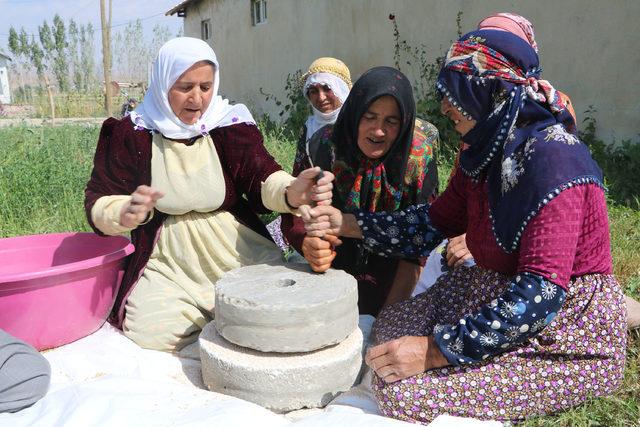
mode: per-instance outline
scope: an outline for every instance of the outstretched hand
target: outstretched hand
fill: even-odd
[[[157,201],[165,195],[161,192],[156,190],[149,186],[142,185],[137,187],[135,191],[131,195],[131,200],[126,204],[122,208],[119,221],[122,226],[129,228],[134,228],[136,227],[146,220],[151,211],[155,208]]]
[[[299,207],[302,205],[310,205],[314,203],[318,205],[326,205],[331,204],[334,175],[328,171],[323,171],[318,167],[314,167],[302,171],[296,178],[287,188],[286,198],[290,206]]]

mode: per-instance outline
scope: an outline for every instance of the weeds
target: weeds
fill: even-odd
[[[265,100],[273,102],[276,106],[282,108],[278,115],[281,119],[281,123],[277,123],[273,121],[267,116],[262,118],[262,124],[266,126],[269,131],[278,129],[286,139],[291,139],[295,142],[299,136],[303,126],[307,118],[311,112],[308,102],[303,95],[302,90],[302,79],[303,73],[300,69],[292,73],[288,74],[285,84],[286,103],[284,103],[272,94],[264,92],[263,88],[258,89],[260,93],[265,96]]]
[[[640,143],[624,140],[619,143],[606,143],[595,136],[597,123],[595,116],[597,112],[592,105],[585,112],[585,117],[580,134],[581,139],[589,146],[594,158],[603,170],[606,184],[609,190],[609,197],[616,202],[640,210],[640,174]]]

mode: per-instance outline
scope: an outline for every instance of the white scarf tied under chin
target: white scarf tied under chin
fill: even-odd
[[[129,115],[135,126],[159,132],[166,137],[174,139],[185,139],[205,134],[215,128],[228,126],[239,123],[256,123],[246,106],[242,104],[230,105],[228,100],[217,95],[219,86],[219,66],[215,53],[207,43],[199,39],[187,37],[181,37],[170,40],[161,47],[154,62],[149,86],[142,103]],[[183,122],[177,117],[170,106],[168,97],[169,91],[181,75],[196,63],[201,61],[207,61],[215,65],[212,99],[207,109],[195,124],[190,125]]]
[[[331,73],[318,72],[310,75],[306,80],[303,87],[303,94],[308,101],[308,91],[311,86],[319,84],[328,86],[343,104],[349,93],[349,87],[341,78]],[[340,111],[340,107],[328,113],[323,113],[312,106],[313,114],[309,116],[305,124],[307,129],[306,140],[308,141],[316,131],[326,125],[335,123]]]

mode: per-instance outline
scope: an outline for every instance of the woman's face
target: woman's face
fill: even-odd
[[[175,115],[185,124],[195,124],[207,109],[212,99],[213,94],[214,76],[214,66],[208,62],[202,61],[196,63],[184,72],[173,85],[169,91],[168,97],[169,103]]]
[[[308,92],[308,97],[313,107],[323,113],[328,113],[335,110],[343,104],[328,85],[316,84],[309,87]]]
[[[452,105],[447,97],[443,97],[441,101],[441,113],[446,116],[454,122],[456,132],[463,136],[467,134],[476,124],[476,120],[469,120],[459,111]]]
[[[402,119],[398,105],[395,99],[391,96],[385,95],[372,102],[367,110],[361,117],[358,127],[358,135],[357,144],[362,153],[370,159],[377,159],[386,155],[396,140],[400,131]]]

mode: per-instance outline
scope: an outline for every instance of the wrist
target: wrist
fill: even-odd
[[[145,225],[150,222],[153,218],[154,214],[154,209],[151,209],[147,214],[144,220],[140,223],[137,225]]]
[[[363,237],[361,230],[357,222],[355,215],[342,213],[342,219],[339,231],[339,235],[353,238],[362,239]]]
[[[433,369],[448,366],[449,364],[448,360],[445,358],[437,344],[433,335],[427,337],[427,350],[426,363],[425,370]]]
[[[288,185],[285,189],[284,194],[284,198],[286,206],[292,210],[295,210],[299,208],[299,206],[293,206],[295,205],[291,203],[289,199],[289,187]]]

